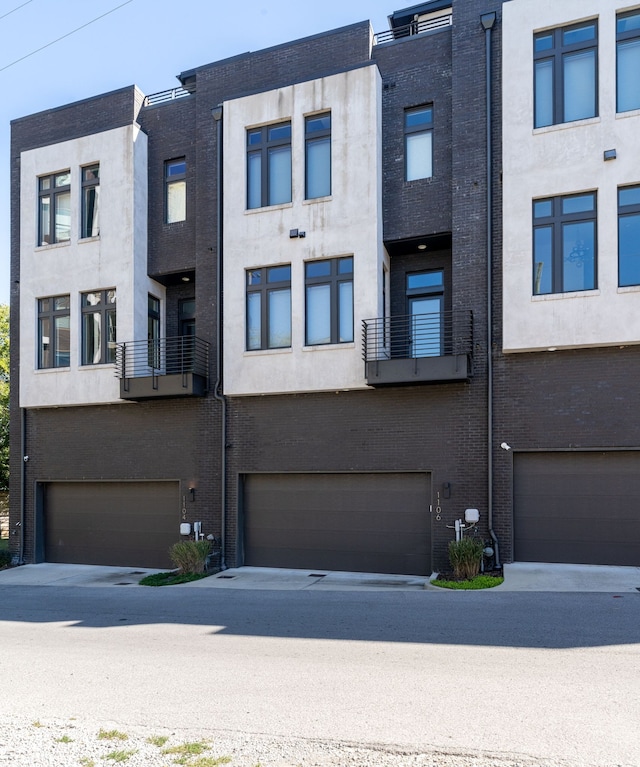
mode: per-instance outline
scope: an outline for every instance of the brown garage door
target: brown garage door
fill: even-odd
[[[609,452],[532,453],[514,454],[514,560],[531,561],[640,566],[640,452]]]
[[[244,477],[245,564],[256,566],[410,574],[427,574],[431,572],[430,516],[429,511],[430,477],[426,474],[383,473],[379,474],[300,474],[248,475]]]
[[[179,539],[179,488],[176,482],[78,482],[74,483],[48,483],[44,495],[44,521],[45,559],[49,562],[163,568],[172,566],[168,555],[168,548]]]

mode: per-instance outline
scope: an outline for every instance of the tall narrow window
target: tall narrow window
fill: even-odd
[[[47,368],[70,367],[70,295],[61,296],[38,299],[38,368],[43,369]]]
[[[619,286],[640,285],[640,185],[637,186],[625,187],[618,189],[618,211],[619,219],[618,236],[619,258]]]
[[[99,234],[99,165],[97,164],[91,166],[82,168],[82,215],[81,238],[97,237]]]
[[[331,113],[308,116],[305,120],[306,181],[305,199],[313,199],[331,195]]]
[[[285,122],[247,130],[247,208],[251,209],[291,202],[292,196],[291,167],[291,122]]]
[[[82,327],[82,364],[87,365],[109,363],[115,362],[116,332],[116,290],[101,290],[82,294],[81,299]]]
[[[406,110],[404,117],[405,145],[405,180],[409,181],[431,177],[433,173],[433,108],[429,106],[423,106]]]
[[[305,266],[306,314],[306,345],[315,345],[350,342],[354,341],[353,300],[353,256],[333,259],[307,262]]]
[[[165,219],[168,224],[186,220],[186,162],[185,158],[181,158],[165,162]]]
[[[538,33],[534,37],[534,128],[542,127],[597,116],[597,55],[598,33],[597,22],[593,20],[579,24]]]
[[[640,109],[640,10],[637,10],[622,14],[617,17],[617,111],[622,112]]]
[[[68,170],[62,172],[45,176],[39,178],[38,187],[38,204],[39,208],[38,221],[38,242],[41,246],[70,240],[71,213],[70,173]]]
[[[149,366],[156,368],[160,367],[160,300],[150,294],[148,296],[148,362]]]
[[[441,356],[443,352],[443,332],[444,274],[442,270],[430,270],[407,274],[406,281],[406,289],[408,308],[410,353],[411,357]]]
[[[251,350],[291,347],[291,269],[290,264],[249,270],[246,273],[246,349]]]
[[[533,205],[533,295],[589,290],[596,288],[596,193],[591,193],[535,200]]]

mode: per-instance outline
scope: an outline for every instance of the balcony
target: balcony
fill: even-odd
[[[399,25],[389,30],[374,35],[374,45],[377,45],[411,37],[438,30],[451,27],[452,23],[452,13],[450,7],[438,12],[424,15],[413,20],[409,23]]]
[[[363,320],[363,353],[367,383],[371,386],[468,381],[472,374],[471,361],[473,338],[473,320],[472,311],[439,312],[431,314],[420,314]]]
[[[116,357],[116,374],[120,381],[120,399],[136,401],[157,398],[204,396],[208,390],[209,378],[209,343],[194,336],[180,336],[163,339],[126,342],[117,344]]]

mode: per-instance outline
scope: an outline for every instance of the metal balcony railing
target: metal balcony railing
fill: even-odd
[[[194,336],[179,336],[160,339],[117,343],[116,353],[116,374],[118,378],[125,379],[187,374],[191,373],[208,379],[209,363],[209,343]]]
[[[425,357],[437,357],[470,354],[472,350],[473,326],[472,311],[458,310],[446,312],[397,316],[363,320],[363,355],[365,363],[376,361],[396,359],[409,359]]]
[[[440,15],[420,21],[415,21],[405,25],[383,32],[374,34],[374,45],[385,43],[400,39],[451,26],[452,24],[452,14],[451,10],[447,10]]]
[[[181,87],[179,87],[152,94],[144,97],[143,106],[151,106],[166,103],[192,95],[189,91]]]

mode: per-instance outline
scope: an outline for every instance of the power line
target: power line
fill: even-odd
[[[18,6],[10,11],[9,11],[1,16],[0,15],[0,20],[4,18],[18,10],[33,1],[31,0],[27,0],[27,1]]]
[[[126,1],[97,17],[75,29],[37,49],[25,55],[5,66],[0,68],[0,72],[5,70],[47,48],[96,22],[132,2],[134,0],[126,0]]]

